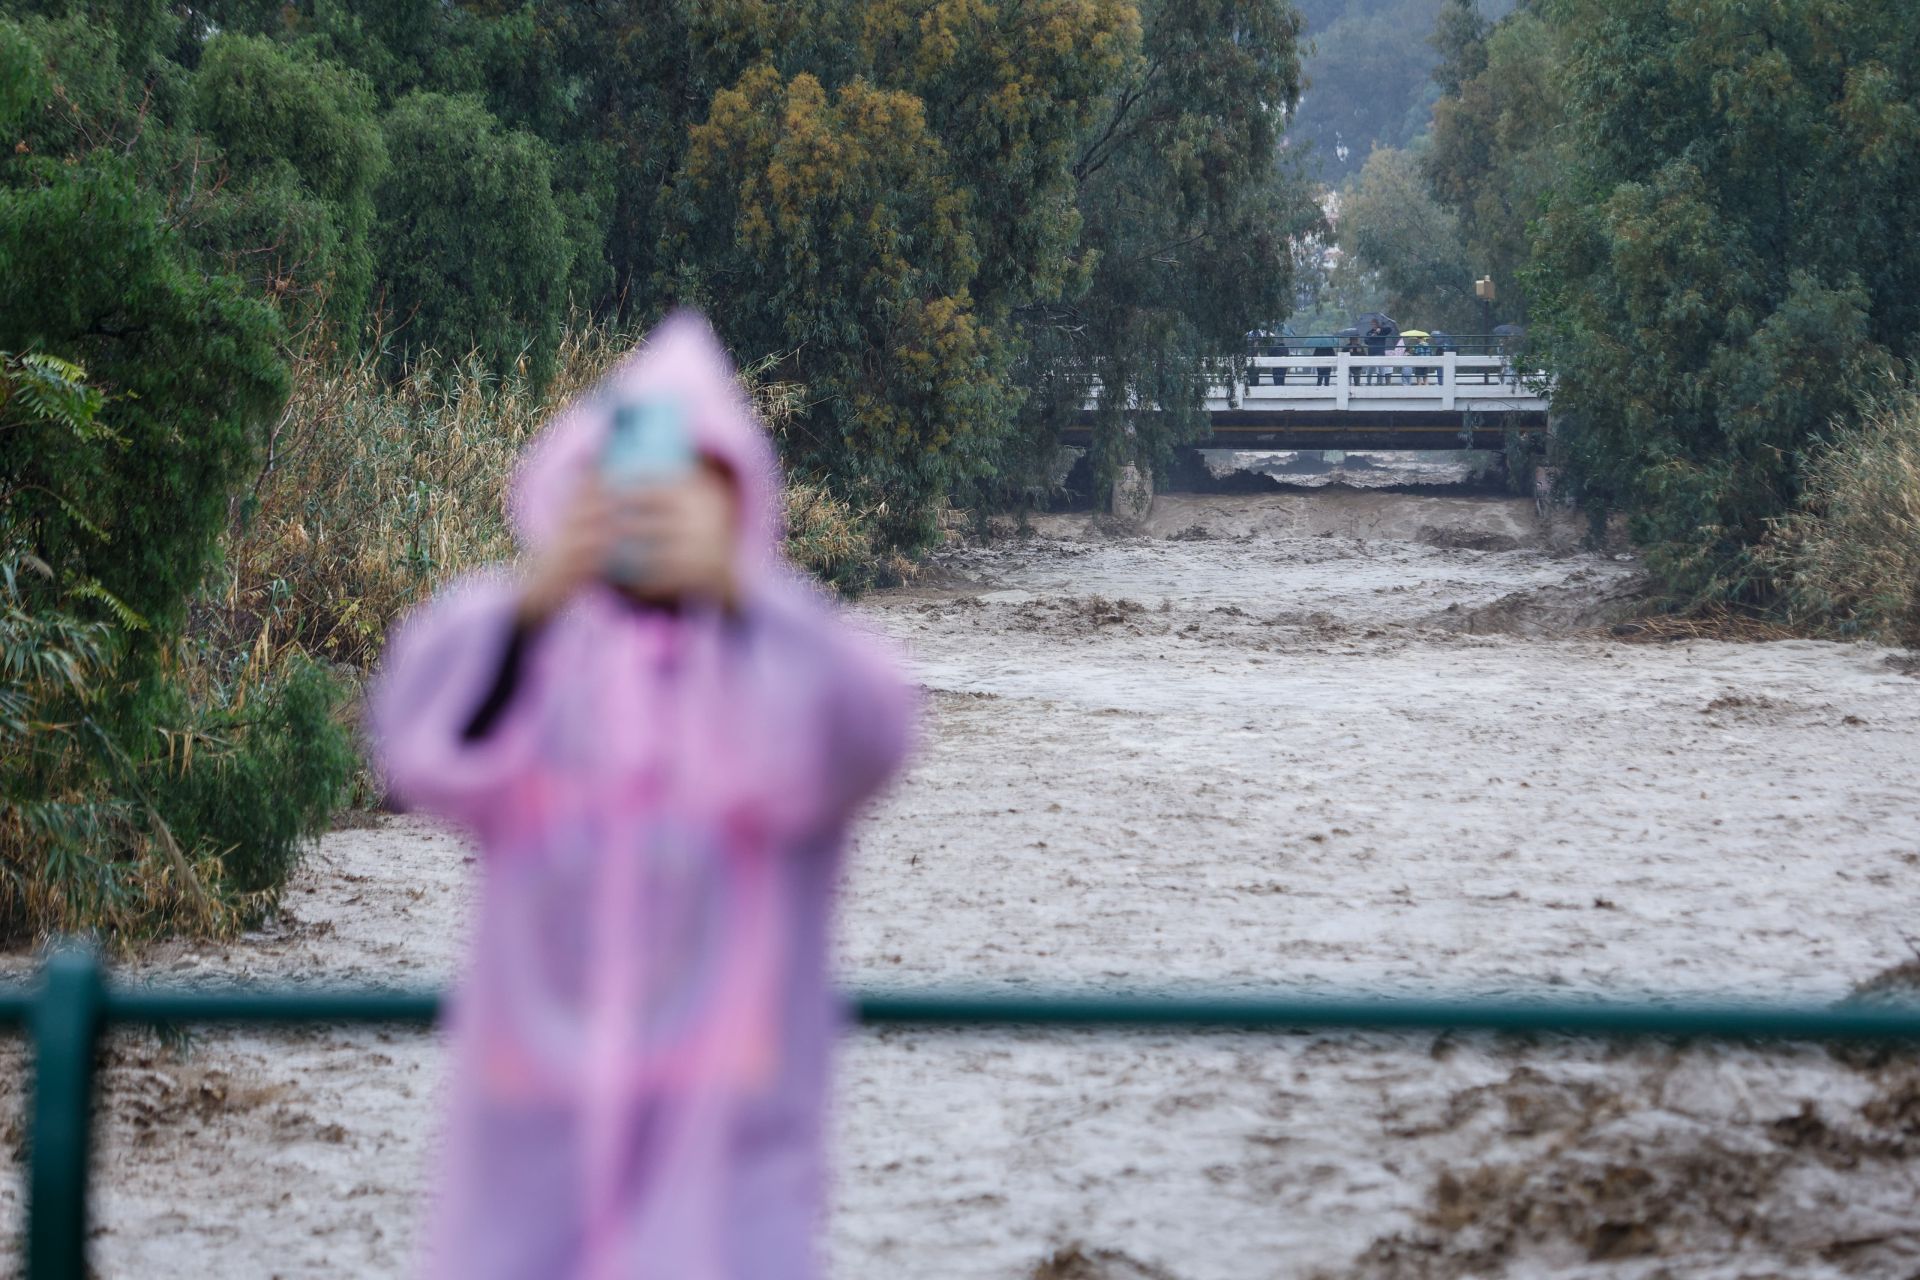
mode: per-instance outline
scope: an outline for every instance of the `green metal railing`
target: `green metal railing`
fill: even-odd
[[[1767,1006],[1738,1004],[1592,1003],[1395,998],[1043,995],[1002,995],[916,992],[850,995],[850,1012],[866,1025],[1143,1027],[1283,1031],[1329,1029],[1543,1033],[1582,1036],[1798,1040],[1920,1041],[1920,1005]],[[100,1035],[109,1024],[378,1022],[428,1024],[438,1018],[442,998],[434,992],[272,990],[244,987],[160,990],[109,985],[96,955],[83,948],[55,951],[34,988],[0,988],[0,1027],[24,1027],[34,1044],[26,1267],[27,1280],[80,1280],[86,1273],[87,1202],[95,1057]]]

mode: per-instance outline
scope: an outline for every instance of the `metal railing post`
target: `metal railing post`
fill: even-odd
[[[45,981],[33,1005],[29,1023],[36,1047],[30,1151],[27,1280],[80,1280],[84,1277],[94,1060],[102,1022],[104,989],[98,959],[89,948],[71,946],[54,953],[45,965]]]

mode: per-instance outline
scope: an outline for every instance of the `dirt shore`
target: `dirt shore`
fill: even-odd
[[[850,984],[1358,989],[1697,995],[1733,991],[1825,1001],[1906,959],[1920,892],[1920,683],[1875,648],[1809,642],[1624,644],[1606,630],[1635,591],[1635,566],[1539,526],[1529,502],[1325,491],[1253,497],[1162,497],[1144,529],[1124,535],[1087,516],[1042,519],[1031,536],[954,550],[920,586],[870,597],[860,612],[904,645],[929,695],[929,733],[912,773],[865,826],[848,874],[839,953]],[[830,1272],[843,1280],[1557,1276],[1911,1276],[1920,1270],[1920,1073],[1906,1060],[1805,1048],[1696,1047],[1424,1036],[893,1032],[852,1037],[840,1070]],[[407,1275],[442,1060],[428,1036],[328,1028],[293,1034],[202,1032],[183,1050],[127,1035],[110,1049],[95,1250],[102,1276],[392,1276]],[[417,819],[392,819],[321,842],[273,929],[226,947],[157,949],[136,967],[154,980],[236,974],[305,981],[444,981],[456,966],[473,869],[459,839]],[[21,1062],[14,1055],[0,1106],[17,1113]],[[19,1214],[18,1167],[0,1181],[0,1203]]]

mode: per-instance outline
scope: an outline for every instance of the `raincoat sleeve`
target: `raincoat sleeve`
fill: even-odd
[[[476,577],[459,583],[409,617],[396,632],[371,697],[371,717],[377,755],[391,791],[406,803],[473,827],[483,823],[491,799],[533,759],[540,664],[525,660],[510,698],[497,711],[484,735],[468,732],[478,711],[499,682],[503,663],[513,639],[517,589],[506,577]]]
[[[820,795],[826,807],[824,816],[830,825],[842,824],[889,781],[909,753],[919,701],[894,658],[872,639],[840,623],[826,637],[827,704],[824,717],[823,772]]]

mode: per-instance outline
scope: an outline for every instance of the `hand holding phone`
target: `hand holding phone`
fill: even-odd
[[[537,548],[523,564],[524,583],[518,607],[519,622],[525,626],[541,626],[585,585],[603,578],[618,535],[615,499],[596,474],[585,475],[570,499],[550,541]]]

